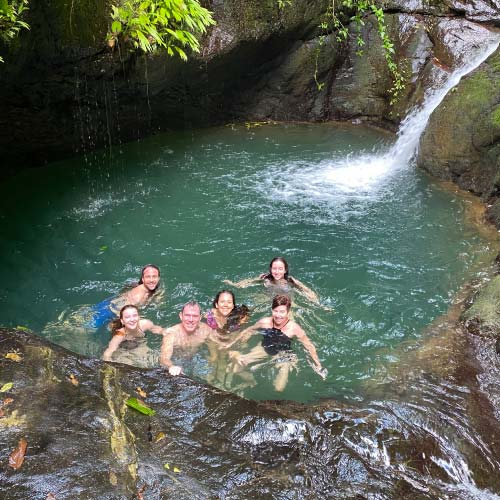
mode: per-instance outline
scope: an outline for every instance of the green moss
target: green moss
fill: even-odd
[[[483,289],[474,303],[468,310],[464,312],[463,317],[464,320],[476,318],[480,320],[483,325],[498,328],[500,328],[500,276],[495,276]]]
[[[497,106],[492,112],[490,115],[491,121],[494,126],[499,127],[500,127],[500,106]]]

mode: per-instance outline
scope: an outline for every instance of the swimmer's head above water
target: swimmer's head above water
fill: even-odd
[[[121,308],[119,314],[119,318],[117,318],[111,322],[110,327],[112,334],[115,335],[118,330],[125,328],[130,330],[134,330],[138,325],[140,318],[138,309],[135,305],[127,304]]]
[[[289,267],[287,261],[282,257],[276,257],[271,260],[269,267],[269,273],[263,277],[266,279],[276,281],[280,281],[282,278],[288,281],[289,277]]]
[[[271,309],[275,309],[280,306],[286,306],[287,311],[289,311],[291,307],[292,302],[289,296],[284,294],[280,294],[282,295],[276,295],[273,299]]]
[[[152,295],[156,292],[159,287],[160,279],[160,271],[159,267],[153,264],[148,264],[141,269],[141,276],[138,285],[144,285]]]

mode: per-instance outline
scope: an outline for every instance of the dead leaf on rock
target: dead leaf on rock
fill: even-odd
[[[70,374],[68,378],[69,378],[70,382],[75,386],[77,386],[79,385],[79,381],[78,380],[74,374]]]
[[[136,391],[142,398],[146,398],[147,397],[147,393],[140,387],[138,387],[137,386]]]
[[[15,399],[9,397],[7,398],[6,398],[1,402],[2,406],[6,406],[12,403],[14,400]]]
[[[9,466],[15,470],[18,470],[22,466],[24,459],[27,446],[27,442],[23,437],[19,441],[18,445],[13,451],[9,457]]]
[[[118,479],[116,475],[112,470],[109,474],[109,480],[111,485],[116,486],[118,483]]]
[[[46,496],[46,500],[56,500],[56,496],[52,493],[48,493],[47,498]]]
[[[162,432],[159,432],[156,437],[155,439],[155,443],[160,441],[166,438],[166,434]]]
[[[145,491],[146,487],[146,485],[143,485],[140,490],[137,491],[137,496],[138,500],[144,500],[144,497],[143,492]]]
[[[5,355],[5,358],[18,362],[22,361],[23,358],[22,357],[19,353],[15,352],[10,352]]]

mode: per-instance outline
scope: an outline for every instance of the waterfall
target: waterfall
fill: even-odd
[[[411,110],[402,122],[398,132],[398,138],[396,142],[386,155],[386,158],[395,164],[409,164],[417,152],[420,138],[425,129],[431,114],[443,100],[450,90],[458,84],[463,76],[467,75],[475,69],[483,62],[498,48],[499,42],[498,36],[495,36],[481,53],[475,57],[472,57],[473,60],[460,66],[447,77],[445,77],[438,87],[427,90],[422,105]]]
[[[304,199],[313,204],[318,203],[334,206],[342,205],[346,202],[358,201],[363,202],[379,195],[384,190],[390,189],[388,179],[397,173],[407,171],[417,152],[420,138],[426,127],[430,116],[451,89],[457,85],[463,76],[474,70],[496,50],[500,42],[499,35],[490,31],[480,42],[467,48],[464,56],[469,62],[460,62],[454,71],[448,72],[438,66],[435,67],[435,86],[427,89],[421,104],[412,109],[401,123],[395,143],[390,146],[380,144],[375,150],[368,152],[353,152],[334,159],[324,160],[314,163],[288,163],[279,167],[286,181],[277,184],[274,178],[275,165],[270,169],[269,180],[263,182],[259,179],[259,188],[267,193],[272,193],[275,199],[280,199],[289,203],[304,203]]]

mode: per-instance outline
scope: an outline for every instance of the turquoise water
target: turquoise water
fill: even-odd
[[[3,326],[25,326],[79,353],[99,357],[110,337],[106,329],[90,334],[62,325],[59,317],[119,292],[127,281],[136,280],[143,265],[151,261],[161,267],[166,294],[163,303],[146,308],[143,315],[164,326],[176,324],[180,305],[193,298],[208,308],[215,293],[225,287],[223,279],[238,280],[264,273],[272,257],[283,254],[289,261],[291,274],[312,287],[320,295],[323,308],[312,305],[295,295],[294,316],[316,345],[330,376],[324,382],[309,368],[299,346],[300,372],[292,374],[287,388],[280,396],[272,389],[272,367],[265,367],[256,374],[258,385],[244,394],[255,399],[284,398],[306,401],[324,397],[361,398],[361,389],[378,365],[398,363],[396,351],[402,342],[417,341],[428,324],[446,311],[460,285],[478,274],[493,252],[491,245],[463,220],[467,202],[432,183],[425,175],[406,165],[388,164],[379,153],[387,150],[393,138],[370,128],[330,125],[268,125],[250,128],[229,127],[159,136],[113,149],[110,154],[96,153],[20,174],[0,187],[2,229],[0,259],[3,286],[0,293],[0,308]],[[269,295],[259,286],[236,291],[237,302],[253,307],[252,322],[269,313]],[[208,370],[203,356],[197,356],[191,365],[193,375],[202,376]],[[150,347],[157,353],[159,338],[151,338]]]

